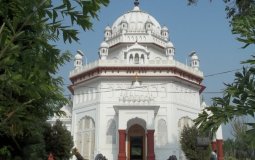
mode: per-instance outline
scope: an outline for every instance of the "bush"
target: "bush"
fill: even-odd
[[[190,160],[201,160],[210,159],[211,149],[210,144],[207,148],[203,149],[199,148],[197,145],[197,137],[202,135],[203,134],[199,134],[198,130],[194,125],[193,127],[185,126],[181,134],[180,140],[181,146],[182,149],[185,154],[186,158]]]

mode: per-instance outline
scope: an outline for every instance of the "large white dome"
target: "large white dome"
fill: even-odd
[[[126,13],[118,18],[117,19],[113,24],[112,27],[112,33],[118,33],[121,29],[121,22],[127,22],[128,26],[127,32],[145,32],[145,26],[146,22],[148,22],[152,23],[152,29],[154,33],[160,34],[161,32],[161,26],[157,20],[154,17],[147,13],[143,11],[142,12],[138,6],[135,6],[134,9]]]

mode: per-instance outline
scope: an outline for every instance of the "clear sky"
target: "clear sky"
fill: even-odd
[[[234,72],[211,76],[206,76],[213,74],[241,68],[242,66],[239,62],[249,58],[254,48],[242,49],[241,50],[242,44],[237,41],[231,31],[225,11],[225,4],[220,0],[215,0],[211,2],[208,0],[200,0],[197,5],[188,6],[186,0],[140,0],[140,9],[149,13],[162,25],[166,25],[169,30],[170,39],[173,43],[176,49],[175,59],[181,62],[185,63],[188,56],[192,51],[196,51],[200,59],[200,69],[204,72],[205,78],[202,84],[206,86],[206,88],[203,95],[207,104],[211,105],[211,97],[220,96],[223,94],[213,94],[209,92],[220,92],[224,87],[224,83],[229,83],[233,81],[234,76]],[[81,28],[79,33],[80,42],[71,44],[58,43],[57,45],[63,50],[70,50],[75,56],[77,49],[83,50],[89,62],[96,60],[98,57],[98,49],[100,44],[103,40],[105,27],[112,24],[117,18],[128,11],[132,10],[134,5],[132,0],[111,0],[109,6],[102,8],[99,14],[99,20],[93,20],[94,24],[93,31],[84,32]],[[73,69],[73,61],[60,68],[60,75],[64,77],[65,80],[65,84],[70,84],[68,77],[69,72]],[[65,94],[70,94],[70,92],[66,90]]]

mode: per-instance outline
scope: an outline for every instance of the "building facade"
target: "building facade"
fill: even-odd
[[[75,69],[70,72],[70,79],[72,83],[69,88],[73,95],[72,130],[75,146],[84,158],[92,160],[97,154],[101,153],[110,160],[162,160],[166,159],[171,155],[176,155],[180,160],[184,160],[185,158],[180,148],[179,139],[181,130],[184,125],[192,124],[192,119],[196,118],[203,106],[201,105],[200,96],[205,87],[201,84],[203,79],[203,74],[199,69],[199,59],[195,52],[190,55],[190,64],[187,65],[175,60],[175,49],[173,44],[170,40],[168,29],[166,26],[161,26],[159,22],[151,15],[141,10],[136,0],[134,8],[130,11],[120,16],[112,25],[105,28],[104,39],[99,48],[99,59],[94,62],[83,65],[83,56],[81,51],[78,51],[74,63]]]
[[[72,104],[68,104],[64,106],[60,109],[60,110],[65,113],[65,115],[61,115],[61,116],[54,115],[54,116],[49,118],[47,121],[52,126],[57,122],[55,121],[60,120],[66,128],[67,130],[71,132],[72,118]]]

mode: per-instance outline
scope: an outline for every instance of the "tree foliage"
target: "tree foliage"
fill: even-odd
[[[240,160],[247,160],[254,159],[255,157],[254,135],[248,134],[245,132],[248,130],[248,126],[247,125],[243,119],[235,119],[231,124],[233,131],[233,139],[229,139],[225,141],[224,142],[224,150],[225,154],[224,154],[226,158],[231,157],[232,159],[234,158]]]
[[[180,141],[182,150],[185,154],[186,158],[190,160],[202,160],[209,159],[210,157],[211,149],[212,148],[208,147],[204,150],[203,150],[197,146],[197,137],[201,135],[196,127],[194,125],[193,127],[185,126],[182,132],[181,133]]]
[[[254,117],[255,105],[255,86],[254,82],[255,68],[254,66],[255,62],[255,57],[254,55],[249,59],[243,63],[251,66],[246,68],[244,67],[241,72],[235,73],[235,77],[234,82],[230,84],[226,84],[226,88],[225,88],[223,93],[223,97],[217,97],[213,98],[213,106],[206,108],[199,116],[195,121],[196,126],[203,130],[211,130],[215,132],[219,126],[223,123],[229,122],[236,117],[245,115],[249,115]],[[255,44],[255,6],[255,0],[222,0],[226,3],[226,8],[227,18],[229,18],[233,34],[237,35],[237,40],[244,44],[243,49],[249,46]],[[196,1],[190,0],[188,1],[192,3],[196,3]]]
[[[49,42],[53,42],[58,41],[61,37],[66,42],[78,41],[78,31],[71,26],[77,25],[83,28],[84,30],[91,29],[92,25],[91,18],[98,18],[97,12],[102,5],[107,5],[110,0],[98,0],[78,1],[63,0],[58,2],[49,0],[1,0],[0,3],[0,139],[0,154],[11,159],[19,158],[22,159],[39,159],[44,152],[43,146],[36,146],[42,139],[43,122],[50,116],[62,114],[60,107],[67,103],[67,99],[63,96],[62,89],[63,82],[62,78],[55,75],[61,65],[62,65],[71,58],[68,52],[62,53],[56,46]],[[31,147],[25,151],[26,146]]]
[[[224,158],[228,160],[233,159],[231,160],[236,160],[235,155],[235,143],[233,139],[228,139],[224,141],[223,146],[224,154]]]
[[[227,13],[227,17],[230,18],[230,23],[232,27],[232,33],[238,35],[237,40],[244,43],[244,48],[250,45],[255,43],[255,32],[254,34],[255,20],[254,16],[255,14],[255,1],[253,0],[225,0],[223,1],[227,4],[226,9]]]
[[[71,134],[66,128],[61,121],[57,120],[55,124],[52,126],[49,125],[51,124],[47,124],[45,125],[44,136],[45,143],[47,155],[49,155],[51,152],[53,155],[55,160],[69,160],[72,155],[71,152],[71,150],[73,146],[73,140]]]
[[[217,97],[213,98],[213,102],[214,102],[213,106],[210,107],[205,109],[199,116],[196,120],[196,124],[201,124],[200,128],[204,130],[214,129],[213,130],[215,132],[219,125],[223,124],[221,123],[226,123],[233,119],[237,116],[249,115],[253,117],[254,117],[255,106],[254,105],[255,100],[254,98],[255,94],[254,81],[255,68],[251,67],[252,68],[243,68],[243,72],[237,72],[235,75],[236,78],[232,84],[226,84],[227,88],[224,90],[224,94],[222,98],[221,97]],[[200,122],[204,121],[204,123]]]

